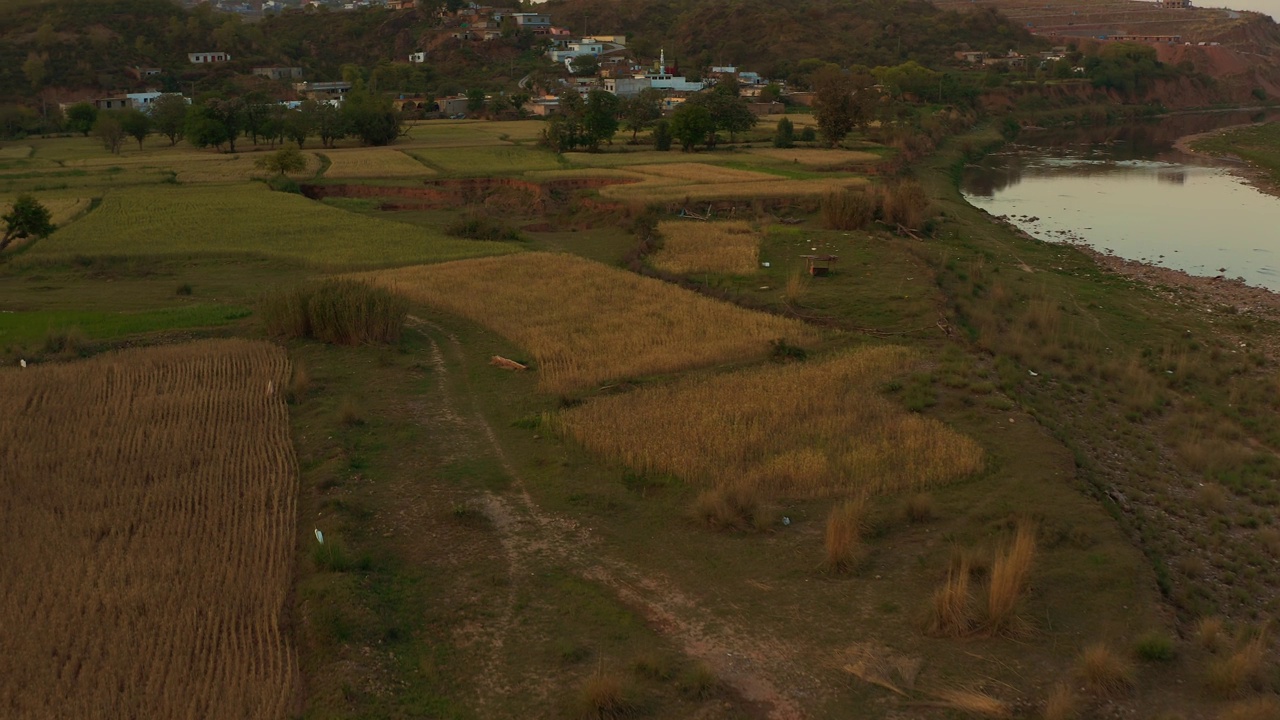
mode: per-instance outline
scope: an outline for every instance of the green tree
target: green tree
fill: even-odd
[[[468,114],[477,116],[483,114],[486,106],[486,95],[483,90],[475,89],[471,89],[466,92]]]
[[[98,111],[94,105],[86,102],[81,102],[73,105],[66,110],[67,128],[75,132],[81,132],[86,138],[92,130],[97,119]]]
[[[795,135],[793,123],[788,118],[782,117],[777,124],[773,140],[774,147],[779,148],[790,148],[794,146]]]
[[[779,84],[771,82],[762,89],[759,95],[759,101],[765,103],[779,102],[782,97],[782,89]]]
[[[153,127],[157,133],[168,138],[172,147],[182,135],[187,116],[188,106],[184,97],[178,94],[170,93],[156,98],[151,105],[150,114]]]
[[[297,148],[285,147],[260,158],[255,161],[255,166],[277,176],[282,176],[288,173],[301,172],[307,168],[307,159]]]
[[[316,135],[320,138],[323,146],[331,148],[336,140],[346,137],[348,131],[343,114],[334,105],[327,103],[316,103],[313,120]]]
[[[583,122],[586,110],[585,103],[576,90],[568,90],[561,96],[559,111],[548,123],[542,134],[541,143],[553,150],[560,153],[573,150],[583,142]]]
[[[138,142],[139,147],[141,151],[145,138],[150,134],[152,127],[152,118],[147,114],[137,109],[131,108],[123,111],[119,114],[118,120],[124,133]]]
[[[8,247],[14,240],[32,237],[43,238],[52,233],[55,227],[52,223],[50,211],[29,194],[21,194],[15,200],[13,206],[9,212],[0,217],[5,224],[5,232],[0,241],[0,252]]]
[[[219,149],[229,141],[227,128],[212,109],[206,104],[198,104],[190,107],[184,124],[183,133],[187,141],[192,145],[199,148],[214,147]]]
[[[864,127],[870,120],[870,113],[872,93],[872,77],[862,69],[847,73],[833,67],[827,67],[815,73],[812,79],[814,91],[814,115],[827,145],[833,147],[841,142],[856,127]]]
[[[582,124],[583,139],[589,150],[593,152],[599,151],[600,142],[611,142],[618,128],[618,118],[621,102],[617,96],[604,90],[594,89],[587,94]]]
[[[621,111],[621,118],[626,129],[631,131],[633,135],[631,142],[636,144],[638,132],[648,129],[663,115],[661,105],[663,97],[662,92],[654,88],[646,88],[631,98],[623,101]]]
[[[32,52],[22,66],[22,70],[33,90],[39,91],[43,86],[47,73],[47,68],[45,60],[40,56]]]
[[[93,127],[93,133],[103,144],[104,148],[115,154],[119,153],[121,145],[126,135],[122,122],[117,113],[109,112],[100,113]]]
[[[669,121],[661,119],[655,123],[653,133],[653,139],[655,150],[660,151],[669,151],[671,147],[673,138]]]
[[[341,115],[347,132],[360,138],[365,145],[381,146],[389,144],[399,137],[402,128],[400,116],[390,97],[381,94],[373,93],[358,84],[350,90],[344,99],[341,109]]]
[[[689,152],[699,142],[708,143],[708,137],[714,137],[716,125],[710,111],[704,104],[686,100],[674,113],[670,122],[670,131],[675,140],[679,141],[684,152]]]

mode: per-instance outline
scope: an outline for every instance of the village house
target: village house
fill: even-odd
[[[549,31],[552,26],[550,16],[545,14],[520,12],[511,14],[518,28],[530,30],[536,33],[540,30],[545,31]]]
[[[987,56],[986,52],[976,51],[956,51],[954,54],[955,58],[964,62],[972,64],[978,64],[983,62]]]
[[[652,83],[648,78],[640,77],[607,77],[602,80],[602,89],[622,98],[634,97],[644,90],[652,87]]]
[[[452,117],[465,115],[468,109],[468,98],[460,95],[440,98],[436,101],[440,112],[447,117]]]
[[[597,41],[593,38],[583,38],[583,39],[566,43],[564,49],[552,49],[547,51],[547,57],[557,64],[573,58],[584,56],[598,57],[607,51],[605,44]]]
[[[194,64],[200,64],[224,62],[231,60],[231,56],[227,53],[223,52],[193,52],[188,54],[189,61]]]
[[[680,93],[691,93],[698,92],[705,88],[705,83],[698,81],[689,81],[683,76],[675,76],[672,68],[665,65],[665,49],[661,49],[658,63],[642,76],[650,81],[652,88]]]
[[[301,96],[318,101],[341,100],[351,88],[351,83],[343,81],[332,81],[328,82],[307,82],[295,83],[294,88]]]
[[[560,109],[560,101],[558,97],[552,96],[546,96],[544,97],[531,99],[524,104],[521,109],[530,115],[538,117],[548,117],[559,113]]]
[[[1178,44],[1182,43],[1182,37],[1179,35],[1162,35],[1130,34],[1118,34],[1107,37],[1106,40],[1121,42],[1134,42],[1150,44]]]
[[[146,78],[158,76],[162,73],[162,69],[158,67],[151,67],[133,66],[127,69],[127,73],[137,79],[141,80]]]
[[[408,61],[411,63],[421,64],[426,62],[426,52],[421,51],[412,53],[408,56]]]
[[[1011,49],[1005,56],[990,56],[983,58],[982,63],[986,67],[1005,66],[1011,69],[1020,69],[1026,67],[1026,57]]]
[[[1191,9],[1193,6],[1191,0],[1161,0],[1157,3],[1161,8],[1168,9]]]
[[[415,0],[386,0],[385,7],[389,10],[402,10],[413,9],[415,6]]]
[[[130,107],[130,101],[128,97],[124,96],[111,96],[97,99],[93,101],[94,106],[100,111],[111,110],[122,110]]]
[[[129,93],[125,95],[129,103],[129,107],[135,108],[145,112],[149,112],[154,101],[165,94],[161,92],[152,90],[140,93]]]
[[[252,69],[252,74],[254,75],[268,78],[272,80],[282,80],[301,79],[303,76],[303,69],[298,67],[269,66],[271,67],[256,67]]]

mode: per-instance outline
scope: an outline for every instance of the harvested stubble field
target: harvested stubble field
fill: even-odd
[[[348,213],[289,193],[271,192],[261,185],[243,185],[127,188],[108,193],[99,207],[79,221],[33,245],[27,256],[35,258],[102,255],[169,256],[244,254],[301,261],[319,267],[371,267],[439,261],[512,252],[518,248],[510,244],[450,238],[425,228]]]
[[[836,149],[806,148],[754,148],[746,151],[751,154],[772,160],[812,167],[840,167],[870,163],[878,161],[880,156],[867,152]]]
[[[746,482],[779,497],[808,498],[869,493],[899,493],[922,489],[971,475],[983,467],[984,452],[978,444],[937,421],[914,414],[879,394],[878,386],[911,365],[912,355],[904,348],[886,346],[848,352],[827,360],[737,371],[712,378],[694,378],[624,394],[593,399],[556,416],[559,427],[594,452],[643,473],[664,473],[715,486]]]
[[[654,280],[571,255],[544,253],[524,253],[511,257],[481,259],[368,273],[363,276],[420,302],[479,323],[527,349],[533,356],[542,389],[548,392],[573,392],[606,382],[762,357],[769,351],[769,341],[780,338],[804,345],[816,341],[817,333],[798,321],[746,310]]]
[[[758,269],[761,234],[745,221],[713,222],[664,221],[659,223],[658,230],[663,239],[662,248],[651,256],[651,262],[658,269],[678,274],[705,272],[746,275],[754,272]]]
[[[776,176],[767,173],[721,167],[704,163],[685,162],[629,166],[629,170],[646,174],[699,183],[724,183],[762,181],[777,181]]]
[[[770,176],[770,180],[679,184],[655,184],[645,183],[626,185],[615,185],[603,188],[600,193],[602,197],[619,200],[631,200],[651,202],[667,202],[685,199],[692,200],[780,198],[819,196],[867,185],[866,178],[844,178],[801,180],[791,180]]]
[[[552,170],[563,166],[556,154],[542,149],[503,144],[474,147],[426,148],[413,151],[415,155],[424,161],[447,172],[474,176],[511,174],[531,170]]]
[[[125,351],[79,362],[0,371],[0,531],[6,551],[0,557],[0,615],[6,626],[5,652],[0,654],[0,714],[8,718],[285,718],[292,709],[299,680],[295,652],[281,620],[293,575],[297,473],[282,386],[290,375],[285,351],[259,341],[223,340]]]
[[[394,149],[382,147],[329,149],[324,153],[332,163],[323,176],[331,179],[362,178],[410,177],[432,175],[436,172],[408,154]]]

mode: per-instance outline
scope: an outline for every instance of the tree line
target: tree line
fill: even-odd
[[[293,108],[257,93],[236,97],[206,95],[191,104],[181,95],[167,94],[157,97],[147,109],[99,110],[91,103],[79,103],[67,109],[65,125],[67,130],[99,138],[106,149],[117,154],[126,138],[132,138],[140,144],[152,133],[166,137],[172,146],[182,139],[194,146],[235,152],[237,139],[248,138],[255,144],[266,142],[272,145],[292,140],[301,148],[312,137],[328,148],[341,138],[354,137],[369,145],[387,145],[401,135],[404,127],[403,119],[389,98],[356,85],[349,91],[340,105],[308,98]]]

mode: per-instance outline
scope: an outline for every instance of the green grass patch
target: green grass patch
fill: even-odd
[[[215,186],[131,188],[109,193],[95,213],[33,245],[27,254],[35,258],[113,255],[154,257],[241,254],[301,261],[314,267],[345,268],[374,267],[433,262],[514,252],[517,246],[501,243],[454,239],[429,229],[353,214],[292,194],[272,192],[257,184]]]
[[[196,305],[138,312],[68,311],[0,312],[0,346],[30,346],[43,341],[48,333],[75,327],[86,337],[92,339],[106,339],[169,330],[226,325],[249,315],[249,311],[243,308],[218,305]]]
[[[1271,122],[1266,124],[1230,130],[1213,136],[1194,141],[1192,145],[1195,150],[1219,155],[1233,155],[1258,166],[1267,172],[1272,182],[1280,182],[1280,122]]]

